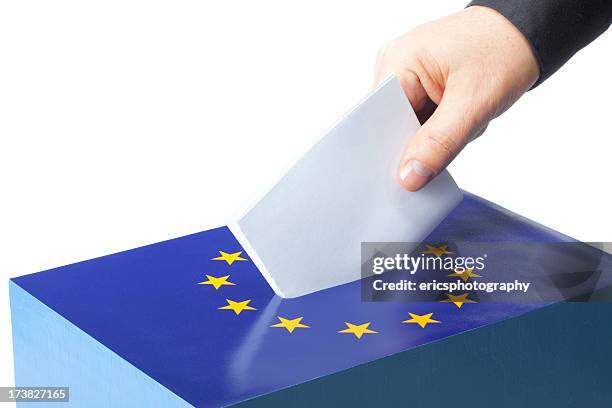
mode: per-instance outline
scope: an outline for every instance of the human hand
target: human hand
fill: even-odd
[[[445,168],[468,143],[483,133],[489,122],[507,109],[539,79],[539,66],[527,40],[513,24],[495,10],[485,7],[473,6],[442,19],[419,26],[383,47],[379,53],[376,66],[376,85],[391,74],[397,76],[412,106],[419,116],[428,118],[406,147],[399,164],[398,172],[402,186],[410,191],[417,191]]]

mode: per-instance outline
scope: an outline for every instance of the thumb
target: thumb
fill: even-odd
[[[473,100],[461,92],[446,89],[439,105],[430,118],[426,121],[409,142],[403,154],[399,164],[398,173],[402,186],[409,191],[417,191],[423,187],[445,168],[477,133],[486,126],[484,114],[478,113],[479,109],[474,108]]]

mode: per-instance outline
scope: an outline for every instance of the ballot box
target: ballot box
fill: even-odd
[[[69,403],[42,403],[36,406],[113,407],[325,406],[512,407],[612,406],[612,308],[606,300],[607,290],[612,284],[610,255],[546,228],[467,192],[462,201],[428,238],[429,245],[421,249],[432,256],[453,256],[458,250],[454,243],[519,243],[529,262],[504,268],[505,277],[514,270],[520,278],[547,276],[548,262],[540,262],[541,244],[572,243],[572,251],[578,251],[587,262],[559,285],[553,278],[547,283],[561,294],[558,298],[535,295],[523,301],[470,296],[412,301],[400,299],[364,299],[362,280],[291,299],[278,298],[228,228],[223,227],[10,280],[10,291],[16,386],[69,386]],[[461,281],[494,282],[501,272],[494,265],[470,276],[460,275]],[[580,289],[568,297],[567,286]],[[291,248],[291,243],[280,240],[277,245]],[[489,260],[494,256],[495,249],[486,250]]]

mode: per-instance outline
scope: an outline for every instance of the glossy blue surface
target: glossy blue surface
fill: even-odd
[[[15,283],[123,358],[194,406],[222,406],[249,399],[374,360],[465,331],[515,316],[542,307],[544,303],[484,303],[465,304],[460,310],[450,303],[361,302],[359,281],[299,298],[286,300],[276,297],[252,262],[236,261],[232,265],[210,259],[219,256],[218,250],[230,253],[242,250],[228,229],[224,227],[100,258],[13,279]],[[470,194],[466,194],[464,200],[431,235],[427,241],[515,242],[520,241],[547,242],[572,241],[567,237],[533,223]],[[296,329],[293,333],[269,326],[278,322],[277,317],[293,318],[302,316],[309,329]],[[431,313],[443,323],[429,325],[424,329],[414,324],[400,324],[408,317],[408,312],[419,314]],[[344,322],[359,324],[371,322],[370,328],[380,333],[364,335],[361,339],[337,332],[346,328]],[[239,315],[217,308],[226,305],[225,298],[240,301],[249,299],[256,310],[245,310]],[[209,285],[198,285],[207,274],[217,276],[229,275],[235,286],[222,286],[218,291]],[[597,253],[608,265],[609,258]]]
[[[39,386],[43,384],[61,384],[69,388],[69,402],[59,404],[55,402],[43,403],[39,402],[33,405],[42,408],[74,408],[78,407],[95,408],[123,407],[136,408],[191,408],[191,405],[148,376],[52,310],[15,284],[10,282],[10,293],[12,320],[13,344],[15,367],[15,385],[20,386]],[[25,408],[32,407],[32,402],[17,402],[17,408]]]

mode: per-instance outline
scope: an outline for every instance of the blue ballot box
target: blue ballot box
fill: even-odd
[[[609,302],[562,302],[541,296],[522,301],[450,299],[419,301],[369,301],[362,299],[362,281],[355,282],[294,299],[282,299],[276,296],[228,229],[224,227],[10,280],[16,386],[69,386],[69,407],[211,407],[237,405],[248,406],[342,406],[597,407],[612,407],[612,308]],[[591,267],[577,272],[586,282],[579,295],[602,300],[612,283],[611,256],[532,222],[466,192],[463,201],[430,236],[427,242],[520,242],[532,258],[527,264],[511,264],[504,273],[541,277],[547,263],[532,261],[540,256],[541,247],[529,243],[573,242]],[[490,280],[498,271],[492,268],[472,279]],[[41,403],[37,406],[63,406],[67,403]]]

